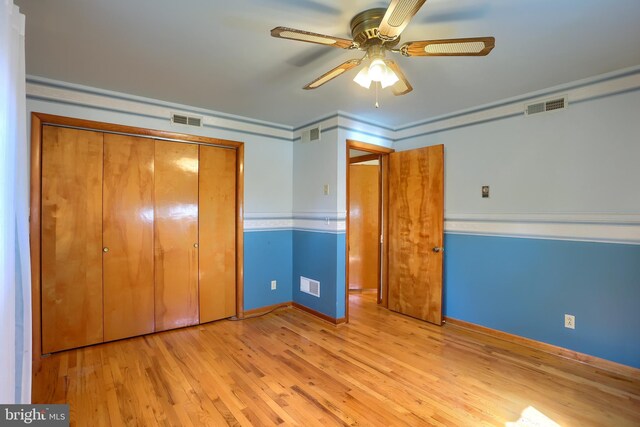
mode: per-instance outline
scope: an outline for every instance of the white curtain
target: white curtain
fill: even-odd
[[[31,391],[31,291],[28,217],[29,213],[29,168],[27,151],[24,46],[24,31],[25,19],[11,0],[0,0],[0,403],[29,403]]]

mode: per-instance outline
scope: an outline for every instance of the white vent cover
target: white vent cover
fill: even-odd
[[[537,102],[525,105],[525,115],[531,115],[551,111],[557,110],[566,109],[568,105],[568,99],[567,95],[543,101],[537,101]]]
[[[202,127],[202,117],[177,113],[171,113],[171,123],[198,127]]]
[[[318,124],[318,126],[306,130],[302,132],[301,138],[301,142],[312,142],[319,141],[321,138],[321,128]]]
[[[318,281],[301,276],[300,279],[300,291],[320,298],[320,282]]]

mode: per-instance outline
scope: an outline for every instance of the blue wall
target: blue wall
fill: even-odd
[[[244,233],[244,305],[245,311],[265,306],[292,301],[292,230],[279,230],[277,231],[257,231]],[[271,280],[277,280],[277,289],[272,291],[270,287]]]
[[[640,245],[630,245],[551,240],[445,234],[445,312],[446,316],[477,324],[640,368]],[[576,315],[576,330],[564,328],[564,313]]]
[[[294,230],[293,235],[293,301],[334,318],[343,318],[345,313],[345,233],[312,232]],[[300,292],[300,276],[320,281],[320,298]]]

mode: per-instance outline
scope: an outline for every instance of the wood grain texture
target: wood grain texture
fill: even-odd
[[[42,293],[41,280],[41,247],[42,233],[41,215],[42,193],[41,189],[42,167],[42,128],[46,125],[59,125],[65,127],[76,127],[112,133],[134,134],[146,138],[163,138],[201,145],[230,147],[235,149],[237,153],[237,180],[238,192],[236,198],[237,211],[236,216],[236,243],[238,252],[236,258],[236,285],[238,297],[237,306],[237,312],[240,317],[243,311],[243,236],[244,176],[244,146],[242,142],[231,141],[214,138],[140,128],[121,125],[33,112],[31,116],[31,182],[30,231],[32,282],[32,311],[33,327],[32,331],[33,361],[34,372],[38,370],[42,355],[41,306],[41,297]]]
[[[347,39],[321,34],[285,27],[276,27],[271,30],[271,36],[273,37],[293,40],[311,43],[321,44],[324,46],[330,46],[343,49],[348,49],[354,46],[353,40]],[[325,41],[318,41],[322,39]]]
[[[199,322],[198,306],[198,146],[180,143],[155,140],[155,170],[154,193],[155,215],[154,229],[155,251],[155,322],[156,332],[195,324]]]
[[[524,346],[533,348],[562,357],[570,359],[587,364],[595,368],[602,369],[614,374],[628,377],[636,381],[640,381],[640,369],[635,368],[572,350],[520,336],[516,335],[453,318],[445,317],[445,322],[450,326],[462,328],[470,330]]]
[[[349,168],[349,221],[350,227],[348,239],[349,253],[349,289],[378,289],[380,268],[379,205],[380,182],[379,165],[355,165],[351,164]]]
[[[349,139],[347,139],[347,150],[352,149],[370,152],[380,154],[386,154],[393,153],[394,149],[378,145],[363,142]]]
[[[102,251],[102,182],[103,142],[101,133],[45,126],[43,130],[42,175],[42,256],[41,260],[42,288],[42,352],[47,353],[103,342]]]
[[[200,324],[236,315],[236,151],[222,148],[201,146],[199,154],[200,158],[199,165],[199,308]]]
[[[371,294],[351,295],[351,323],[336,327],[295,309],[280,309],[262,317],[236,322],[224,321],[54,354],[43,360],[42,369],[34,377],[33,403],[70,403],[71,425],[114,426],[118,425],[235,426],[276,425],[325,426],[339,425],[388,426],[501,426],[519,419],[526,407],[532,407],[562,426],[636,426],[640,424],[640,382],[534,349],[456,327],[438,327],[379,307]]]
[[[292,306],[296,309],[303,311],[307,313],[316,317],[317,318],[335,325],[346,323],[346,318],[334,318],[330,316],[320,312],[298,303],[292,301]]]
[[[442,321],[442,279],[443,259],[442,252],[434,252],[433,247],[443,247],[444,209],[444,185],[443,146],[439,145],[390,154],[389,195],[389,309],[439,325]]]
[[[387,273],[386,268],[388,255],[387,242],[387,223],[386,219],[388,208],[387,182],[388,168],[388,154],[394,152],[394,149],[350,139],[346,139],[345,150],[346,158],[349,159],[351,155],[351,150],[365,151],[373,154],[377,156],[381,165],[381,194],[382,200],[380,214],[380,223],[381,227],[380,232],[383,237],[382,248],[382,256],[380,269],[381,273],[380,281],[381,287],[378,293],[377,300],[386,307],[387,282]],[[345,285],[345,321],[349,322],[349,287]],[[347,213],[350,209],[350,203],[349,184],[346,187],[346,199]],[[347,161],[345,171],[346,182],[348,183],[350,179],[350,165]],[[346,279],[346,283],[349,283],[350,278],[349,262],[346,262],[345,271]],[[348,213],[346,216],[346,235],[348,240],[350,225]],[[347,243],[345,250],[345,259],[349,260],[349,247]]]
[[[374,160],[379,160],[380,156],[380,154],[366,154],[368,155],[363,155],[349,158],[349,164],[359,163],[366,162]]]
[[[288,308],[292,307],[293,303],[292,301],[287,302],[279,303],[261,307],[254,309],[244,311],[245,318],[252,317],[261,316],[281,308]]]
[[[240,144],[237,148],[236,161],[237,166],[236,177],[236,316],[242,318],[244,315],[244,230],[243,226],[244,220],[244,144]]]
[[[34,372],[39,369],[42,352],[41,327],[41,198],[42,194],[41,189],[42,129],[42,123],[37,114],[31,113],[30,169],[30,244],[32,319],[32,368]]]
[[[388,217],[389,209],[389,156],[385,155],[380,157],[382,178],[381,181],[381,195],[382,199],[381,208],[381,234],[382,238],[381,263],[381,284],[380,293],[378,296],[378,301],[383,307],[388,308],[388,291],[389,287],[388,283],[389,237]]]
[[[154,141],[150,139],[110,134],[104,134],[103,230],[103,246],[109,250],[103,253],[104,319],[104,340],[109,341],[154,332],[154,250],[153,229],[154,205],[153,201],[154,189],[153,185],[154,173]]]

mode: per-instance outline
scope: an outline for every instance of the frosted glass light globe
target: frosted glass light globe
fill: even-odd
[[[374,59],[371,63],[369,67],[368,74],[369,77],[372,81],[379,82],[385,77],[387,69],[386,65],[382,59]]]

